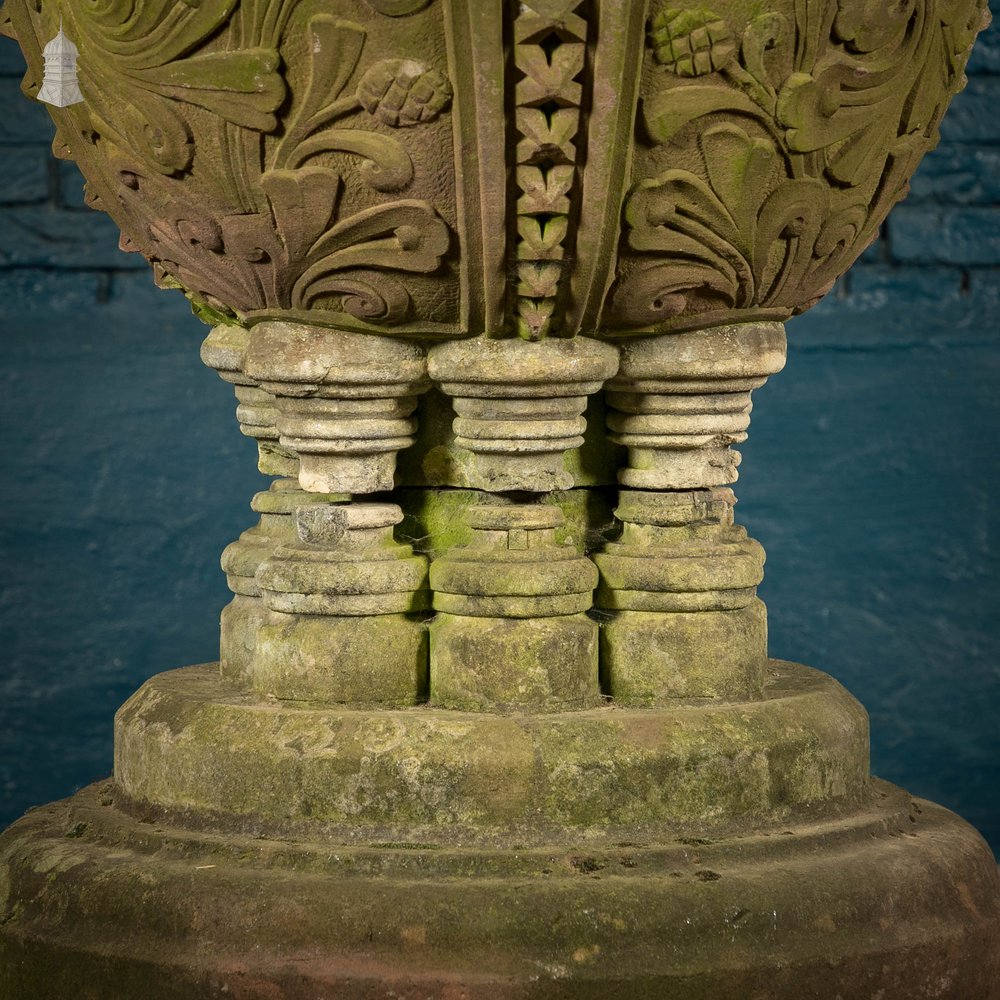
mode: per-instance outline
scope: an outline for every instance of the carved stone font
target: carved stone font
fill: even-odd
[[[81,103],[53,107],[56,153],[81,165],[90,205],[109,213],[164,287],[181,289],[210,329],[201,356],[236,392],[239,429],[257,442],[259,470],[274,480],[250,504],[259,517],[221,556],[233,599],[222,613],[219,663],[154,676],[117,712],[113,779],[23,819],[0,838],[0,998],[139,997],[428,998],[686,997],[1000,1000],[1000,878],[977,833],[950,813],[869,776],[867,714],[832,677],[768,657],[762,546],[734,521],[735,484],[754,391],[785,365],[785,320],[813,305],[870,243],[936,134],[986,10],[983,0],[275,0],[6,0],[0,28],[20,41],[28,62],[24,93],[42,99],[43,46],[61,28],[76,50]]]

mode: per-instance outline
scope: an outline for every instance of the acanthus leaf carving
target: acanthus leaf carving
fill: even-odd
[[[224,302],[242,312],[257,309],[310,309],[321,296],[341,296],[340,309],[368,322],[393,323],[406,320],[412,303],[408,294],[391,276],[365,277],[365,270],[431,273],[451,245],[448,227],[427,202],[411,199],[375,206],[335,222],[342,183],[337,172],[325,167],[305,167],[294,170],[271,170],[262,175],[261,185],[268,202],[268,212],[224,216],[220,221],[198,216],[196,205],[178,205],[172,218],[160,218],[149,224],[148,235],[164,268],[177,274],[183,285],[214,303]],[[141,197],[141,186],[122,185],[121,196],[127,200]]]
[[[83,45],[79,66],[81,87],[98,131],[136,156],[144,165],[167,175],[190,168],[193,144],[190,128],[176,105],[197,105],[240,127],[270,132],[277,127],[276,112],[285,97],[285,84],[278,71],[280,58],[276,49],[260,47],[241,50],[191,53],[223,27],[239,0],[207,0],[197,5],[179,4],[166,0],[153,0],[140,5],[118,2],[86,5],[76,9],[66,3],[62,12]],[[125,91],[130,96],[125,103],[114,98]]]
[[[380,59],[362,66],[368,30],[354,21],[321,12],[307,17],[303,58],[289,69],[279,52],[294,4],[206,0],[193,4],[160,0],[138,5],[119,0],[107,0],[72,11],[74,31],[86,39],[89,113],[107,163],[125,241],[151,259],[161,281],[179,283],[198,299],[243,315],[270,311],[319,309],[347,314],[367,324],[396,324],[409,318],[414,308],[410,294],[390,272],[433,274],[452,243],[449,226],[430,203],[416,197],[345,210],[344,156],[358,158],[351,174],[372,192],[400,192],[414,182],[414,163],[404,144],[387,131],[422,125],[445,113],[452,98],[451,84],[441,71],[412,59]],[[203,143],[219,152],[194,157]]]
[[[654,180],[641,182],[631,196],[625,213],[632,248],[678,262],[637,271],[634,278],[621,282],[612,306],[627,312],[634,299],[636,321],[647,323],[659,312],[664,319],[681,313],[686,305],[685,293],[695,293],[715,308],[744,309],[763,303],[771,307],[793,308],[799,303],[802,287],[823,287],[836,276],[867,216],[866,204],[856,200],[832,212],[829,185],[814,177],[784,178],[782,158],[769,139],[753,138],[739,126],[726,124],[709,127],[698,136],[706,179],[688,170],[673,169]],[[651,273],[665,282],[661,289],[650,288]]]
[[[638,179],[626,201],[624,245],[605,320],[646,328],[682,316],[737,309],[775,317],[801,311],[816,301],[875,237],[883,217],[905,191],[908,177],[920,156],[936,141],[936,127],[950,94],[960,85],[962,64],[983,17],[981,1],[950,5],[937,0],[907,0],[891,5],[870,0],[828,0],[827,4],[793,5],[793,19],[776,11],[753,16],[741,32],[709,9],[662,9],[650,22],[649,44],[665,85],[646,98],[639,109],[645,137],[656,147],[698,149],[698,166],[667,169],[651,179]]]

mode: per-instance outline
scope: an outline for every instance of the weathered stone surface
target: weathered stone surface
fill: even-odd
[[[592,707],[601,701],[598,683],[598,626],[585,615],[577,613],[538,618],[517,619],[449,614],[440,612],[430,624],[432,666],[430,700],[437,707],[470,711],[504,712],[508,711],[563,712]],[[505,599],[497,605],[516,603]]]
[[[424,706],[392,711],[260,701],[222,680],[213,666],[184,668],[154,677],[121,708],[116,719],[116,782],[137,809],[185,817],[183,822],[282,834],[382,841],[525,844],[552,836],[612,842],[662,834],[702,836],[792,822],[796,815],[835,815],[864,801],[868,794],[868,722],[863,708],[832,679],[814,670],[774,661],[768,670],[763,700],[755,702],[693,702],[656,709],[597,708],[548,714],[464,712]]]
[[[434,608],[439,614],[431,628],[431,697],[436,705],[474,710],[547,712],[588,707],[599,701],[597,625],[583,614],[590,609],[598,575],[595,566],[569,543],[557,544],[555,532],[566,522],[560,508],[552,504],[508,504],[469,507],[470,545],[454,547],[433,562],[430,575]]]
[[[437,338],[472,338],[431,348],[445,363],[441,385],[455,398],[455,443],[470,454],[469,483],[501,492],[567,487],[565,451],[581,444],[585,398],[613,371],[617,350],[580,336],[674,335],[627,343],[608,425],[630,453],[624,484],[659,491],[704,490],[733,480],[753,389],[784,360],[774,322],[812,305],[871,239],[935,132],[982,18],[982,3],[858,10],[827,0],[821,18],[786,0],[769,10],[659,10],[647,6],[530,1],[515,7],[379,0],[316,12],[312,3],[60,8],[9,0],[0,27],[20,33],[30,61],[26,90],[37,95],[38,48],[59,12],[82,43],[85,106],[58,112],[57,154],[80,157],[91,182],[87,200],[123,224],[123,246],[147,253],[163,285],[184,287],[202,315],[254,326],[244,358],[224,370],[245,381],[241,406],[247,427],[277,428],[285,459],[300,455],[300,484],[306,491],[368,493],[392,489],[395,453],[414,441],[416,397],[426,387],[425,352]],[[153,683],[120,715],[118,776],[128,807],[145,818],[180,817],[186,824],[356,838],[398,828],[486,840],[630,837],[691,829],[740,831],[866,807],[864,713],[821,679],[813,691],[755,690],[764,647],[758,548],[732,530],[633,518],[623,545],[663,542],[660,558],[607,552],[608,605],[638,616],[673,601],[673,659],[610,644],[608,682],[643,704],[671,697],[683,662],[687,695],[744,699],[675,709],[587,709],[596,697],[596,624],[585,616],[597,570],[570,545],[555,545],[556,507],[508,505],[473,524],[472,551],[438,559],[442,703],[500,711],[534,709],[516,720],[422,707],[392,714],[300,704],[418,701],[426,692],[426,633],[406,612],[426,607],[425,560],[390,538],[399,509],[318,506],[298,513],[299,542],[278,547],[253,575],[271,613],[258,627],[248,606],[230,622],[239,673],[264,697],[213,692],[211,677],[194,696]],[[654,964],[632,963],[628,975],[660,990],[689,970],[675,952],[664,967],[661,877],[619,909],[657,922]],[[849,860],[862,888],[846,907],[856,931],[884,863],[879,836]],[[946,943],[921,959],[929,976],[958,959],[969,987],[980,968]],[[903,962],[888,948],[865,988],[892,989]],[[744,978],[775,967],[755,939],[736,964]],[[582,966],[613,949],[597,941],[572,952]],[[451,888],[460,900],[482,899],[469,877]],[[715,974],[730,955],[716,941],[707,967]],[[483,738],[455,755],[456,728]],[[542,891],[539,917],[564,913]],[[565,979],[533,951],[533,968]],[[412,719],[428,724],[412,752]],[[475,957],[477,940],[464,938],[459,954]],[[283,898],[277,878],[259,898]],[[448,779],[457,769],[467,781],[456,794]],[[405,914],[409,889],[391,885]],[[976,913],[996,907],[995,884]],[[239,572],[239,598],[256,598]]]
[[[450,398],[433,388],[419,398],[416,414],[418,424],[415,444],[400,453],[397,460],[397,485],[418,487],[458,487],[470,490],[478,479],[478,460],[474,452],[458,444],[454,430],[455,411]],[[604,431],[605,409],[603,393],[598,392],[587,397],[583,418],[587,427],[582,445],[568,449],[562,453],[562,474],[572,482],[574,488],[615,484],[624,450],[612,442]]]
[[[621,491],[615,514],[624,526],[618,540],[608,543],[593,557],[602,574],[596,604],[606,610],[675,611],[730,610],[746,606],[753,599],[757,585],[763,580],[764,551],[758,542],[748,538],[745,529],[732,523],[735,498],[729,489],[684,492]]]
[[[330,703],[406,705],[427,699],[427,632],[418,614],[431,604],[426,584],[428,560],[407,545],[393,541],[393,527],[402,520],[402,512],[394,503],[300,505],[293,514],[299,541],[278,545],[256,570],[255,582],[270,613],[262,618],[253,654],[249,683],[263,697]]]
[[[362,494],[393,489],[396,452],[413,443],[416,424],[411,417],[417,405],[417,395],[428,388],[424,351],[414,343],[275,321],[258,324],[251,332],[242,369],[253,382],[276,397],[277,423],[280,444],[299,457],[299,482],[303,489],[316,492]]]
[[[251,678],[260,629],[270,613],[259,597],[236,593],[231,601],[223,609],[220,615],[220,671],[222,676],[238,684],[248,686]]]
[[[628,464],[618,472],[621,484],[644,489],[669,490],[711,487],[735,482],[741,455],[730,447],[746,439],[750,419],[751,393],[785,365],[785,333],[780,323],[753,323],[624,342],[618,374],[607,386],[607,424],[614,441],[628,448]]]
[[[432,348],[429,355],[429,375],[453,401],[455,445],[470,452],[473,458],[468,471],[469,485],[494,492],[513,491],[545,492],[570,488],[574,481],[564,468],[564,454],[583,445],[587,423],[583,416],[588,396],[597,392],[618,367],[617,349],[590,339],[579,338],[541,342],[478,340],[449,343]]]
[[[734,700],[758,698],[765,673],[767,648],[767,611],[762,601],[755,599],[735,611],[659,612],[628,610],[614,612],[600,628],[602,690],[623,706],[661,705],[683,698]]]
[[[610,615],[602,627],[601,643],[602,689],[624,705],[652,705],[682,697],[748,699],[759,697],[767,655],[767,621],[765,605],[754,597],[763,576],[763,548],[733,522],[734,495],[727,487],[707,490],[664,492],[621,490],[616,515],[623,523],[622,534],[593,556],[601,576],[594,603]]]
[[[344,616],[289,614],[271,611],[262,619],[255,638],[251,675],[252,690],[265,697],[332,704],[404,706],[426,701],[428,686],[428,635],[425,623],[401,614],[381,614]]]
[[[998,1000],[1000,994],[1000,885],[994,860],[978,835],[954,814],[880,783],[873,803],[848,817],[793,823],[779,830],[732,839],[663,837],[599,846],[575,840],[535,847],[451,849],[413,842],[297,842],[191,833],[167,824],[136,821],[116,810],[105,785],[88,788],[72,799],[33,811],[0,840],[1,996],[63,1000],[105,1000],[114,996],[172,1000],[370,998],[390,994],[412,1000],[660,1000],[665,997],[788,1000]]]
[[[299,542],[279,546],[258,568],[255,579],[265,601],[272,610],[290,614],[362,616],[422,611],[430,604],[426,586],[427,559],[393,538],[393,526],[402,520],[402,511],[393,503],[298,506],[295,513]]]
[[[597,583],[597,573],[591,561],[582,557],[571,544],[556,544],[555,531],[564,524],[564,516],[557,506],[545,504],[512,504],[505,506],[484,504],[469,508],[468,521],[472,537],[469,545],[454,548],[434,562],[431,571],[431,586],[435,592],[434,605],[436,610],[462,615],[525,618],[585,612],[591,607],[593,590]]]
[[[258,523],[240,535],[239,539],[226,547],[222,554],[221,565],[235,598],[223,610],[221,618],[220,662],[223,675],[237,682],[249,681],[258,631],[267,614],[255,577],[259,566],[282,544],[295,542],[297,536],[293,515],[297,507],[322,500],[331,503],[350,500],[348,496],[341,494],[324,495],[307,493],[299,488],[295,479],[280,479],[273,482],[267,491],[256,494],[251,503],[252,509],[261,515]]]
[[[784,319],[816,302],[869,244],[924,153],[934,145],[944,108],[962,85],[970,46],[986,19],[981,0],[894,6],[832,0],[774,0],[764,9],[737,3],[649,10],[646,3],[502,5],[356,3],[188,6],[176,13],[177,33],[154,34],[165,0],[131,19],[123,11],[9,0],[5,30],[17,34],[29,66],[26,94],[39,94],[42,47],[60,26],[81,50],[80,83],[86,102],[54,111],[61,153],[80,161],[95,203],[113,215],[129,244],[206,306],[249,322],[287,317],[337,329],[431,339],[479,335],[537,340],[550,336],[651,334],[757,319]],[[121,50],[133,31],[144,41],[142,55]]]
[[[399,536],[414,544],[415,548],[437,559],[458,546],[467,546],[473,539],[473,529],[470,523],[471,508],[497,503],[499,497],[482,491],[468,489],[454,490],[397,488],[394,495],[404,512],[404,519],[398,528]],[[539,504],[556,506],[562,513],[562,521],[552,530],[556,546],[570,545],[581,555],[604,543],[603,532],[614,528],[614,491],[609,489],[587,488],[547,493],[537,498]]]
[[[279,433],[277,427],[277,411],[273,395],[260,388],[258,383],[246,374],[246,354],[250,338],[249,331],[237,325],[216,325],[201,346],[201,359],[207,366],[214,369],[224,381],[233,384],[238,404],[236,413],[242,433],[258,442],[258,467],[262,474],[285,477],[298,475],[299,465],[297,456],[279,443]]]

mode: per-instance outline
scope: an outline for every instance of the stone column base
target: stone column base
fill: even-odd
[[[116,714],[115,780],[120,802],[137,815],[231,833],[343,843],[408,841],[426,844],[543,846],[554,842],[622,842],[641,838],[716,837],[848,813],[870,801],[867,714],[833,678],[804,666],[772,660],[762,698],[750,701],[688,703],[647,709],[607,706],[571,711],[508,715],[420,706],[390,710],[256,698],[222,679],[214,665],[183,668],[152,677]]]
[[[400,998],[407,1000],[662,1000],[667,997],[695,1000],[872,1000],[997,1000],[1000,996],[1000,881],[994,859],[977,833],[954,814],[879,782],[872,802],[844,817],[788,825],[732,839],[659,837],[597,844],[577,836],[536,847],[452,847],[413,843],[273,840],[195,832],[119,811],[111,783],[85,789],[70,799],[34,810],[0,837],[0,997],[57,1000],[224,1000],[290,1000]]]

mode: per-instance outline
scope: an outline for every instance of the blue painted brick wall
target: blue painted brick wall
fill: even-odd
[[[789,365],[758,394],[739,489],[741,518],[768,549],[768,575],[761,594],[769,604],[772,653],[827,669],[859,696],[872,715],[875,772],[960,811],[1000,847],[1000,659],[997,654],[1000,585],[996,572],[1000,409],[1000,29],[983,37],[969,67],[970,84],[946,118],[941,145],[922,165],[906,202],[892,213],[880,240],[820,306],[790,325]],[[218,613],[228,598],[216,554],[251,521],[247,499],[263,482],[254,470],[254,447],[235,430],[231,393],[197,359],[204,331],[179,294],[156,291],[143,260],[117,251],[117,232],[109,220],[84,208],[79,173],[47,152],[53,129],[44,110],[17,92],[23,65],[15,45],[0,39],[0,326],[3,354],[0,418],[4,443],[0,512],[0,649],[0,826],[31,805],[67,794],[110,770],[113,712],[141,681],[157,671],[215,657]]]

